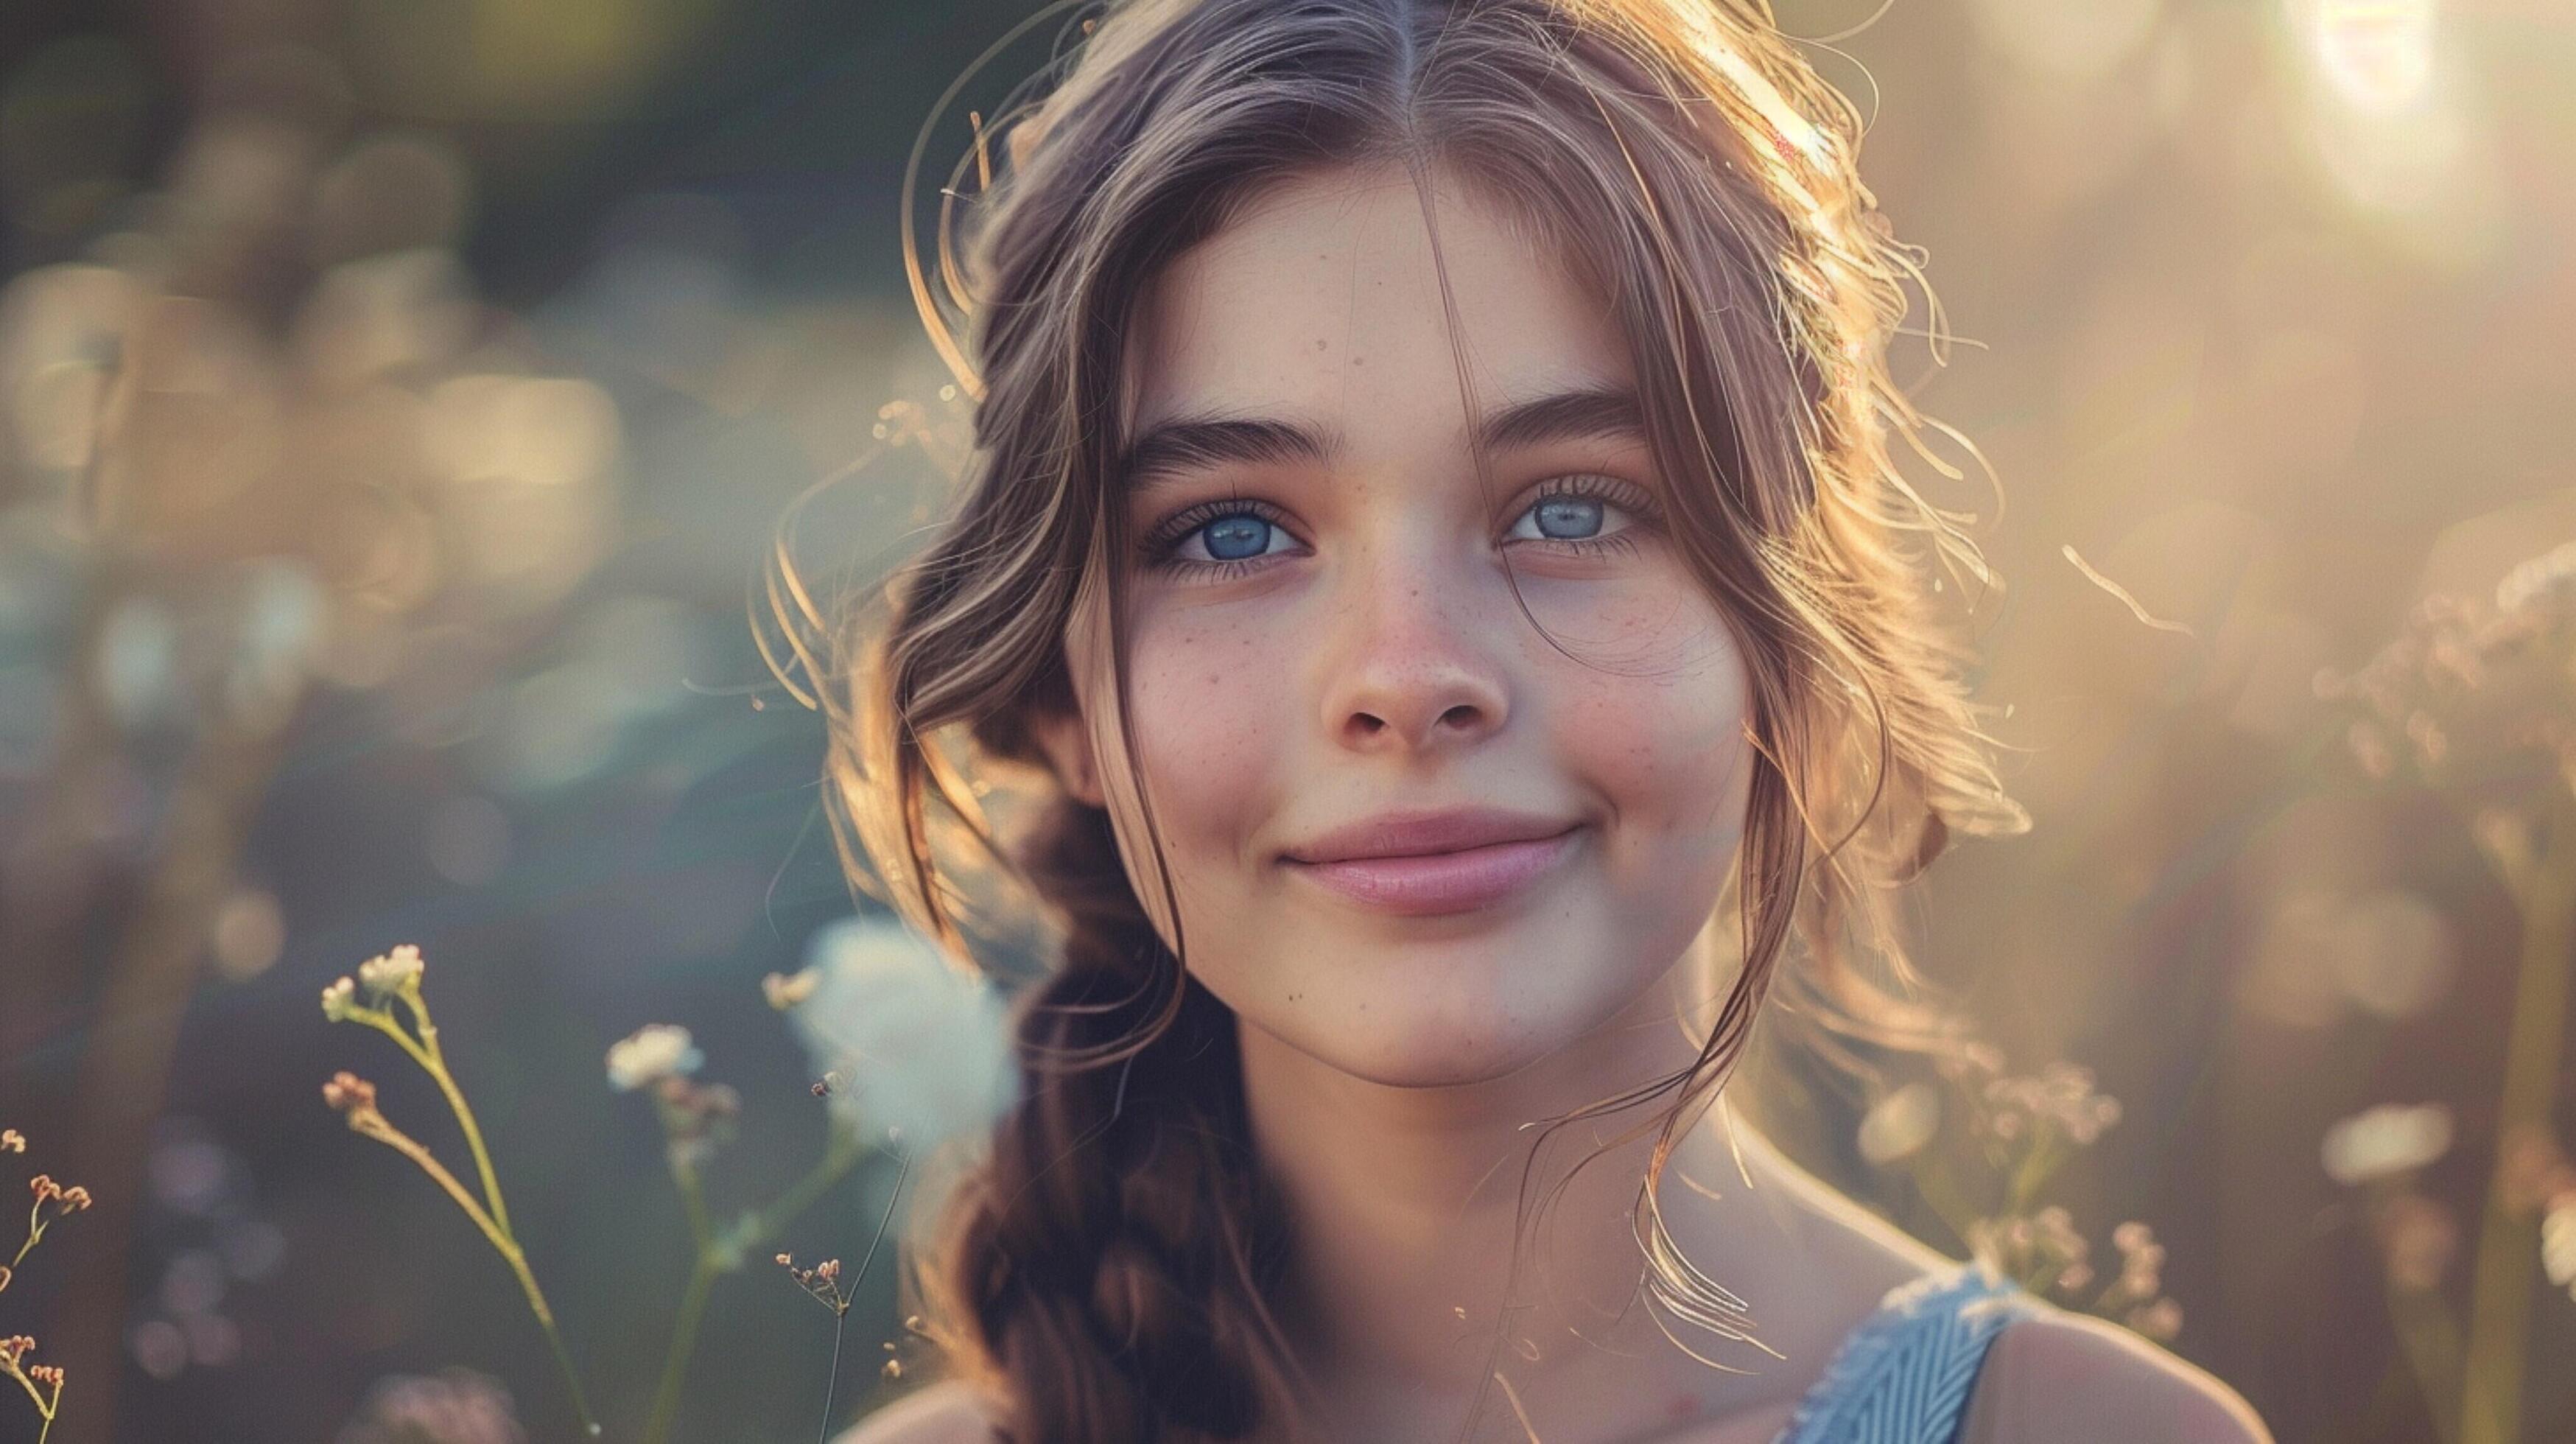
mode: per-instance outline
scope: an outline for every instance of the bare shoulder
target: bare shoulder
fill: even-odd
[[[2031,1444],[2079,1438],[2098,1444],[2270,1444],[2271,1437],[2257,1415],[2235,1391],[2212,1375],[2131,1332],[2101,1319],[2053,1308],[2015,1321],[1998,1335],[1982,1367],[1961,1435],[1964,1444]]]
[[[950,1380],[925,1387],[870,1415],[835,1439],[835,1444],[995,1444],[998,1436],[993,1423],[994,1414],[987,1398],[962,1380]]]

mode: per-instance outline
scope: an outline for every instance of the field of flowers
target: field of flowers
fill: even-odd
[[[1000,1018],[1046,939],[997,931],[970,980],[845,883],[815,788],[823,746],[795,623],[879,584],[942,507],[967,442],[965,406],[914,319],[900,228],[927,246],[992,106],[1045,57],[1046,27],[967,72],[1031,4],[664,0],[24,3],[0,15],[0,1200],[0,1443],[324,1440],[369,1444],[826,1439],[941,1366],[897,1287],[897,1248],[1010,1084]],[[1929,1241],[2171,1347],[2239,1388],[2282,1439],[2496,1444],[2576,1438],[2576,998],[2576,372],[2576,17],[2553,0],[1783,0],[1780,20],[1874,119],[1863,166],[1939,294],[1898,374],[1996,465],[2002,499],[1935,463],[1921,484],[1967,512],[2003,586],[1960,604],[2031,834],[1959,849],[1921,884],[1919,954],[1988,1040],[1964,1062],[1863,1073],[1765,1047],[1731,1088],[1799,1159]]]

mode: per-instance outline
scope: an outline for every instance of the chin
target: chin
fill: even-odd
[[[1500,946],[1489,936],[1390,947],[1359,944],[1341,950],[1331,966],[1299,966],[1300,981],[1280,994],[1230,1003],[1244,1022],[1340,1072],[1384,1087],[1433,1088],[1480,1084],[1506,1077],[1577,1043],[1620,1011],[1651,984],[1650,977],[1623,978],[1606,959],[1584,959],[1576,948],[1535,946],[1536,938]],[[1210,981],[1221,998],[1230,991]]]
[[[1515,1020],[1491,1019],[1484,1024],[1439,1013],[1413,1024],[1394,1016],[1356,1036],[1347,1033],[1314,1040],[1286,1040],[1346,1074],[1384,1087],[1422,1089],[1467,1086],[1486,1083],[1514,1074],[1562,1046],[1559,1040],[1512,1030]]]

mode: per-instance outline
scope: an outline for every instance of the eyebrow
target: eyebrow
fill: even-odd
[[[1118,476],[1129,493],[1149,490],[1192,472],[1232,464],[1330,464],[1341,451],[1341,439],[1327,427],[1276,417],[1183,416],[1160,422],[1144,431],[1127,449],[1118,466]],[[1477,426],[1477,440],[1486,451],[1524,449],[1553,442],[1586,439],[1644,440],[1646,435],[1638,393],[1626,385],[1579,387],[1510,404],[1487,414]]]

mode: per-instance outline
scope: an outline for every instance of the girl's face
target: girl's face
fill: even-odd
[[[1159,277],[1131,339],[1130,460],[1118,482],[1139,547],[1129,559],[1131,723],[1178,903],[1189,969],[1246,1024],[1342,1071],[1389,1085],[1439,1085],[1494,1079],[1594,1031],[1668,973],[1711,913],[1739,842],[1747,796],[1747,683],[1733,633],[1663,531],[1663,485],[1638,422],[1628,350],[1603,304],[1446,176],[1435,212],[1456,313],[1454,342],[1417,190],[1393,170],[1318,174],[1282,185]],[[1099,588],[1087,588],[1066,637],[1082,714],[1044,730],[1057,770],[1081,796],[1111,808],[1131,878],[1168,942],[1172,934],[1119,734]],[[1478,477],[1470,434],[1484,437],[1491,475]],[[1472,374],[1476,411],[1462,399],[1457,351]]]

